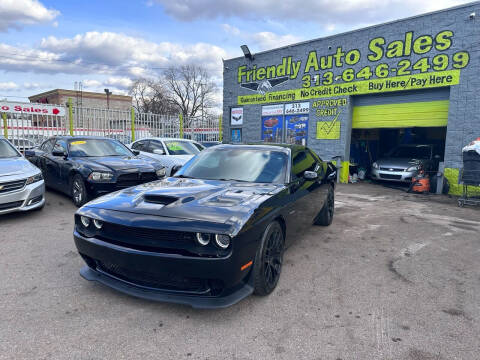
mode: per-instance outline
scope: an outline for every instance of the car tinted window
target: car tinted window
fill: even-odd
[[[63,151],[65,154],[67,151],[67,144],[65,140],[57,140],[52,151]]]
[[[153,153],[154,150],[160,150],[164,151],[164,148],[161,142],[157,141],[150,141],[147,151],[151,153]]]
[[[205,150],[200,153],[188,163],[182,167],[176,175],[202,179],[221,180],[234,180],[251,182],[270,183],[284,183],[288,157],[286,153],[281,151],[277,151],[250,149],[229,148],[225,149],[219,149]]]
[[[132,149],[140,151],[144,151],[145,145],[146,142],[144,141],[139,141],[135,142],[132,146]]]
[[[41,150],[48,153],[52,151],[53,150],[53,146],[55,139],[49,139],[40,146]]]
[[[135,155],[117,140],[103,139],[90,139],[86,138],[84,139],[74,139],[70,140],[68,144],[69,148],[69,152],[70,156],[77,157],[92,157],[115,156],[133,156]]]
[[[0,139],[0,158],[5,158],[20,157],[20,155],[16,149],[9,143],[4,139]]]
[[[316,164],[316,160],[309,151],[305,150],[301,150],[293,155],[292,162],[291,170],[293,178],[302,178],[304,171],[314,171]]]

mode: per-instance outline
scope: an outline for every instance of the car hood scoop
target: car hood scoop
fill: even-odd
[[[150,203],[164,205],[168,205],[178,200],[178,198],[177,197],[167,196],[155,194],[147,194],[145,195],[144,196],[144,201]]]
[[[270,184],[255,184],[225,181],[190,179],[170,177],[166,179],[144,184],[104,196],[87,204],[86,206],[110,210],[129,212],[140,214],[151,215],[217,222],[224,222],[233,217],[237,217],[242,214],[251,213],[258,205],[272,194],[282,190],[284,185]]]

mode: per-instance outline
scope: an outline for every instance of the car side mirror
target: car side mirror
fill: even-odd
[[[182,165],[174,165],[171,170],[171,176],[174,176],[176,172],[182,168]]]
[[[136,156],[140,155],[140,151],[136,150],[132,150],[132,153]]]
[[[316,172],[312,171],[305,171],[304,174],[304,178],[308,180],[314,180],[318,178],[318,174]]]
[[[65,151],[59,150],[53,150],[52,153],[53,156],[58,157],[65,157],[66,155]]]
[[[25,150],[24,155],[26,157],[31,157],[35,156],[35,151],[31,150]]]
[[[337,172],[335,171],[334,171],[328,175],[327,180],[330,181],[335,181],[336,179]]]
[[[154,154],[161,155],[165,155],[165,151],[161,149],[154,149],[153,152]]]

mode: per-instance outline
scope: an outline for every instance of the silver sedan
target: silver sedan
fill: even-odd
[[[26,211],[41,208],[45,205],[45,187],[43,177],[41,171],[22,156],[22,154],[10,143],[5,138],[0,138],[0,214],[3,214],[18,211]]]

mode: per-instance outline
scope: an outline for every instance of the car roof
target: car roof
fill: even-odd
[[[47,140],[54,138],[59,139],[75,140],[88,139],[109,140],[117,140],[108,137],[96,136],[78,136],[60,135],[56,135],[52,136],[48,139]]]
[[[183,141],[194,142],[198,142],[196,141],[191,139],[179,138],[158,137],[157,137],[146,137],[148,138],[139,139],[135,141],[135,142],[143,140],[150,140],[167,141]]]
[[[296,151],[296,148],[294,151],[293,147],[285,144],[266,144],[260,143],[258,144],[222,144],[215,146],[214,149],[241,149],[262,150],[275,151],[279,151],[287,153]]]

